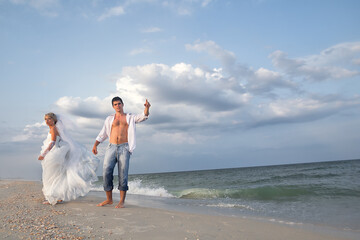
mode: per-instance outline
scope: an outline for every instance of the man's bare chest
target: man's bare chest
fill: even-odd
[[[117,128],[127,128],[128,126],[128,125],[125,119],[114,119],[113,123],[112,124],[112,129]]]

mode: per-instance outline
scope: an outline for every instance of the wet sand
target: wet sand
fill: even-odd
[[[96,204],[104,200],[94,196],[88,196],[72,201],[51,206],[42,204],[44,198],[41,191],[41,182],[13,180],[0,180],[0,239],[7,239],[118,239],[167,239],[178,240],[202,239],[206,240],[217,239],[221,240],[232,239],[237,240],[241,239],[288,240],[307,240],[357,239],[360,235],[348,234],[343,231],[318,227],[303,227],[284,225],[277,223],[235,217],[215,216],[187,213],[149,208],[126,204],[124,209],[115,209],[116,204],[96,208]]]

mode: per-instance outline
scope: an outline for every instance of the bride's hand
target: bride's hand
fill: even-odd
[[[97,155],[98,151],[97,153],[97,147],[95,145],[92,150],[93,154],[96,155]]]
[[[45,158],[43,156],[39,156],[38,159],[39,160],[43,160]]]

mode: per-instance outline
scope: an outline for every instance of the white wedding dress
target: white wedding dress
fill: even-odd
[[[43,193],[46,199],[52,205],[56,204],[58,200],[66,201],[73,200],[81,196],[85,196],[89,192],[93,182],[97,181],[96,169],[97,169],[100,160],[96,157],[82,145],[74,141],[65,131],[61,121],[58,121],[55,125],[60,135],[56,139],[55,144],[45,156],[41,162],[43,170],[42,178],[43,184]],[[47,138],[44,142],[42,148],[42,153],[48,147],[51,141],[51,134],[49,133]]]

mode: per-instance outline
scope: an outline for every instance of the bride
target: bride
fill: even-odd
[[[84,196],[90,191],[91,183],[97,180],[97,176],[95,172],[99,163],[99,159],[94,156],[82,145],[73,140],[67,133],[61,120],[53,113],[47,113],[45,116],[45,123],[49,126],[50,130],[46,140],[43,143],[41,154],[38,158],[41,162],[43,170],[42,178],[43,184],[43,188],[42,190],[46,200],[43,204],[50,204],[54,205],[59,202],[73,200],[80,196]]]

